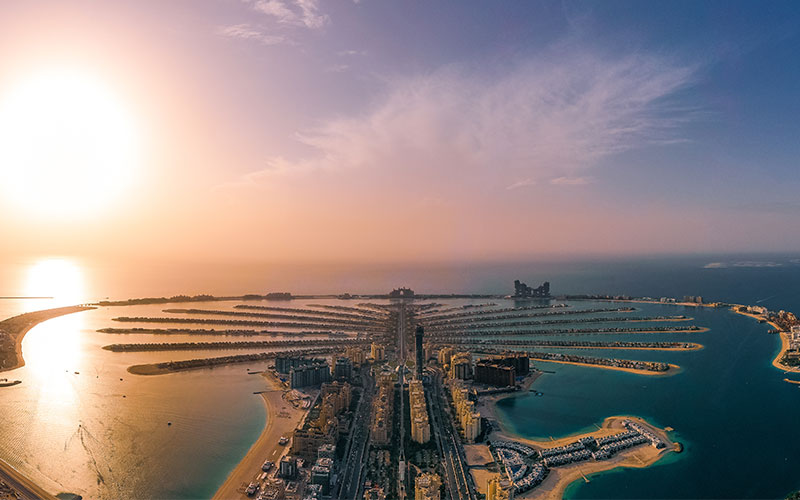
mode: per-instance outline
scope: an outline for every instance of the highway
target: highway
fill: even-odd
[[[342,473],[338,499],[343,500],[352,500],[359,499],[363,496],[364,473],[366,465],[365,457],[368,456],[369,444],[369,436],[371,420],[372,400],[374,392],[374,379],[367,374],[362,374],[362,395],[355,412],[352,428],[352,434],[345,452],[345,462]]]
[[[468,471],[464,464],[463,449],[451,419],[445,409],[447,404],[441,385],[441,373],[434,370],[431,382],[432,393],[430,398],[432,411],[432,423],[446,474],[445,480],[451,499],[462,499],[477,500],[471,479],[468,475]]]
[[[404,425],[404,377],[406,356],[405,339],[406,314],[405,303],[401,302],[399,306],[397,332],[399,346],[398,361],[400,369],[398,370],[399,374],[400,408],[398,415],[399,421],[399,444],[398,467],[398,497],[402,500],[406,499],[406,484],[407,482],[404,468],[405,466],[404,441],[405,434]]]

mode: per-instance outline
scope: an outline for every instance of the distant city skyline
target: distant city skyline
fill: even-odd
[[[2,2],[0,12],[0,147],[0,230],[5,236],[0,256],[61,255],[81,257],[255,261],[503,261],[553,256],[784,252],[800,250],[797,160],[800,137],[797,50],[800,46],[800,6],[795,2],[519,2],[515,3],[274,0],[166,2]]]

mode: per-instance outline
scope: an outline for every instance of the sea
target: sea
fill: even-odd
[[[134,376],[125,371],[131,364],[221,355],[217,352],[112,353],[101,346],[116,342],[204,340],[195,337],[127,335],[122,339],[95,330],[115,325],[112,317],[162,315],[163,304],[98,309],[49,320],[33,328],[22,341],[26,366],[0,375],[24,383],[0,390],[0,457],[51,492],[74,492],[93,499],[190,499],[211,497],[257,438],[269,417],[256,393],[264,384],[246,371],[264,364],[245,364],[152,377]],[[783,382],[785,375],[770,364],[781,345],[778,336],[766,334],[769,326],[725,310],[654,304],[634,304],[641,316],[683,314],[710,331],[699,333],[584,336],[581,340],[639,340],[690,341],[704,344],[703,350],[683,352],[580,350],[581,354],[670,362],[682,367],[676,375],[645,377],[621,372],[550,363],[533,363],[547,372],[533,386],[543,396],[523,395],[499,401],[498,414],[505,426],[527,438],[556,438],[589,430],[612,415],[638,415],[658,426],[675,428],[671,436],[685,447],[646,469],[614,469],[571,484],[567,498],[781,498],[800,487],[800,448],[796,430],[800,429],[800,386]],[[105,299],[204,293],[223,295],[285,291],[296,293],[381,293],[403,285],[422,293],[511,293],[514,278],[535,286],[549,280],[554,294],[621,294],[652,297],[702,296],[706,300],[762,305],[772,310],[800,311],[800,256],[775,254],[566,260],[465,264],[296,265],[141,262],[107,263],[60,256],[0,263],[0,298],[0,319],[33,310]],[[333,299],[291,301],[289,307],[342,303]],[[606,302],[570,301],[574,308],[609,307]],[[486,303],[486,299],[436,300],[455,305]],[[192,307],[231,308],[237,302],[215,302]],[[495,300],[500,305],[513,305],[513,301]]]

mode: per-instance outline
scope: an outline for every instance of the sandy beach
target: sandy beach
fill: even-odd
[[[46,492],[23,475],[6,462],[0,459],[0,480],[9,486],[20,495],[21,500],[57,500],[56,497]]]
[[[11,370],[24,366],[21,344],[26,333],[35,326],[42,322],[56,317],[97,308],[90,306],[70,306],[27,313],[12,317],[0,322],[0,331],[8,337],[5,342],[0,341],[0,372]]]
[[[800,367],[793,367],[782,364],[781,361],[789,348],[789,341],[788,332],[784,332],[780,326],[764,317],[763,315],[751,313],[743,311],[739,311],[739,307],[747,307],[739,304],[733,304],[731,308],[732,312],[761,321],[765,322],[777,330],[781,340],[781,348],[778,354],[772,361],[772,365],[776,368],[785,372],[796,373],[800,373]]]
[[[269,373],[264,372],[263,376],[268,388],[265,392],[261,393],[267,413],[267,421],[264,429],[258,439],[214,495],[214,500],[243,499],[249,498],[244,492],[247,485],[262,472],[261,467],[265,460],[270,460],[277,465],[282,455],[288,451],[291,444],[281,445],[277,442],[281,436],[291,437],[294,430],[307,412],[297,409],[289,402],[284,399],[285,391],[278,381]]]
[[[530,359],[541,362],[566,364],[584,367],[620,371],[641,375],[652,376],[661,376],[672,375],[680,371],[680,367],[678,365],[670,364],[668,370],[664,371],[656,371],[636,369],[621,367],[593,364],[565,361],[546,359],[542,358],[530,357]]]
[[[631,347],[606,345],[594,346],[582,346],[578,345],[574,346],[531,345],[530,347],[544,347],[550,349],[600,349],[623,350],[636,350],[659,351],[689,351],[700,350],[704,348],[703,344],[693,343],[689,343],[691,347]]]

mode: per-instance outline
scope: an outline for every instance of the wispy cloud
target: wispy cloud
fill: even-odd
[[[593,178],[589,177],[574,177],[560,176],[550,180],[550,184],[555,185],[572,186],[581,185],[585,185],[589,184],[593,182]]]
[[[337,52],[338,57],[339,56],[344,57],[361,56],[366,55],[366,51],[362,50],[345,50]]]
[[[529,178],[528,179],[524,179],[513,183],[507,186],[506,189],[508,190],[512,190],[524,187],[537,185],[535,181]]]
[[[222,26],[218,27],[216,31],[217,34],[224,37],[256,41],[265,45],[275,45],[289,43],[285,36],[269,34],[262,30],[245,23],[236,25]]]
[[[337,64],[339,65],[334,65],[327,67],[325,71],[327,72],[340,73],[346,71],[350,69],[350,65],[346,64]]]
[[[321,169],[365,167],[457,175],[462,179],[497,180],[510,189],[532,184],[531,179],[548,179],[552,185],[577,185],[590,183],[593,178],[584,174],[605,157],[644,146],[659,145],[681,139],[680,128],[692,115],[685,104],[678,106],[674,98],[678,92],[695,82],[695,68],[660,57],[639,52],[621,56],[601,55],[587,48],[561,46],[542,55],[492,72],[449,66],[428,74],[388,79],[383,97],[363,114],[331,120],[315,129],[297,135],[301,141],[318,152],[300,162]]]
[[[311,29],[318,29],[324,27],[330,20],[328,16],[320,12],[318,0],[293,0],[289,1],[285,0],[243,0],[248,3],[252,3],[254,10],[271,17],[281,23],[305,27]]]

